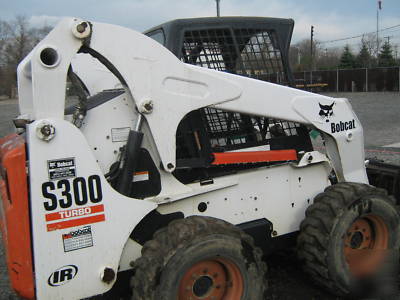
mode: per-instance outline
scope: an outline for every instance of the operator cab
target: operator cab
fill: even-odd
[[[283,85],[293,86],[293,79],[289,64],[288,53],[294,25],[294,21],[289,19],[251,17],[212,17],[208,18],[177,19],[146,30],[145,34],[165,46],[182,61],[186,63]],[[313,150],[307,127],[297,123],[269,118],[243,114],[238,112],[230,112],[210,107],[206,107],[187,114],[178,127],[176,137],[177,155],[177,169],[173,174],[181,181],[186,183],[218,176],[235,170],[264,166],[272,163],[257,163],[225,165],[216,166],[212,164],[215,153],[249,151],[260,151],[293,149],[297,152],[307,152]],[[261,98],[269,95],[260,95]]]
[[[290,70],[288,54],[294,23],[292,19],[267,18],[255,17],[211,17],[205,18],[177,19],[152,28],[143,33],[147,35],[163,45],[184,62],[200,66],[280,84],[293,86],[293,78]]]

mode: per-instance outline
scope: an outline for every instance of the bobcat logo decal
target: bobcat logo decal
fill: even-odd
[[[329,122],[329,116],[330,118],[333,114],[333,107],[335,103],[334,101],[331,105],[323,105],[319,103],[320,110],[319,114],[322,118],[326,119],[326,122]]]

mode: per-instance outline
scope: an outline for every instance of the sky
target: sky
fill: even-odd
[[[32,25],[39,26],[44,24],[53,25],[62,17],[71,16],[93,21],[117,24],[137,30],[142,31],[167,21],[178,18],[216,16],[216,0],[84,0],[12,0],[0,0],[0,20],[8,21],[19,15],[24,15],[29,19]],[[310,36],[310,25],[314,26],[315,39],[322,41],[328,41],[376,31],[377,21],[377,0],[237,0],[220,0],[221,16],[257,16],[291,18],[295,20],[295,28],[293,38],[294,43]],[[400,24],[400,0],[382,0],[382,8],[379,12],[379,27],[382,29]],[[392,43],[400,45],[400,26],[380,32],[381,37],[389,36]],[[343,46],[346,42],[356,48],[360,39],[355,39],[333,43],[324,43],[326,48]]]

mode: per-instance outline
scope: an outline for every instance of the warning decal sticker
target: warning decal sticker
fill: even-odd
[[[63,244],[64,248],[64,252],[68,252],[85,248],[92,247],[93,245],[92,231],[91,226],[84,226],[84,227],[74,231],[62,235]]]
[[[75,158],[65,158],[63,159],[49,160],[47,161],[48,167],[48,172],[49,180],[55,180],[59,179],[75,177],[76,175]]]
[[[123,142],[128,140],[128,136],[131,129],[130,127],[124,127],[122,128],[112,128],[111,131],[112,142]]]
[[[149,172],[147,171],[139,171],[141,172],[136,172],[134,173],[133,182],[145,181],[149,180]]]

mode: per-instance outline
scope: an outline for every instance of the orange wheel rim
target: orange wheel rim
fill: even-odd
[[[179,300],[185,300],[189,299],[194,300],[200,299],[205,300],[240,300],[244,289],[243,278],[239,269],[236,264],[227,259],[221,258],[214,258],[201,261],[191,266],[184,274],[180,282],[178,294],[179,294]]]
[[[374,215],[366,215],[355,220],[346,233],[344,237],[344,255],[351,273],[356,276],[364,276],[374,273],[383,261],[385,251],[388,247],[389,236],[388,229],[382,218]]]

